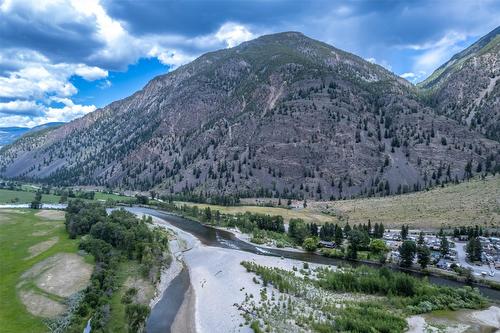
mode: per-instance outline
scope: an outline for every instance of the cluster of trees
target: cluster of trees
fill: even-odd
[[[343,232],[342,227],[337,224],[325,223],[321,228],[319,232],[319,238],[322,240],[336,242],[334,243],[338,245],[342,244],[342,243],[344,236]]]
[[[468,240],[465,250],[466,250],[467,255],[468,259],[471,261],[481,261],[482,251],[482,247],[480,242],[479,237],[473,237]]]
[[[403,242],[399,249],[400,259],[400,266],[405,267],[411,267],[416,255],[417,257],[417,262],[423,270],[427,267],[431,260],[431,252],[425,242],[423,232],[420,232],[417,242],[412,241],[407,239],[408,230],[408,226],[403,226],[402,228],[401,235],[406,234]],[[447,238],[442,229],[438,234],[440,241],[440,249],[439,249],[441,256],[449,255],[450,248],[450,244]]]
[[[37,191],[35,195],[34,199],[30,204],[30,208],[35,209],[40,209],[42,206],[42,193],[41,191]]]
[[[281,233],[285,232],[283,217],[278,215],[273,216],[262,214],[250,214],[249,219],[251,223],[255,223],[258,229],[273,231]]]
[[[161,269],[171,261],[168,246],[168,238],[166,232],[159,228],[151,228],[151,218],[139,219],[133,214],[124,210],[116,210],[108,215],[103,207],[97,203],[91,203],[78,199],[69,202],[67,209],[65,223],[66,229],[72,239],[83,235],[79,248],[93,255],[96,263],[96,268],[93,273],[90,284],[86,289],[84,298],[76,312],[82,319],[92,315],[92,329],[98,332],[104,328],[109,320],[110,312],[109,306],[112,295],[119,285],[116,275],[120,261],[127,259],[137,261],[140,265],[143,276],[155,284],[159,278]],[[143,321],[147,316],[150,310],[139,304],[131,302],[125,309],[130,332],[139,332]],[[142,323],[137,319],[142,317]]]
[[[227,206],[231,206],[239,204],[240,200],[238,196],[232,195],[209,195],[202,193],[184,192],[186,193],[181,193],[168,195],[164,195],[160,196],[160,199],[167,202],[180,201],[192,202],[197,203],[207,203],[217,205]]]
[[[77,198],[90,200],[94,200],[95,196],[95,192],[93,191],[76,191],[76,193],[73,189],[69,188],[70,189],[62,188],[57,188],[52,191],[56,195],[61,196],[61,202],[65,202],[70,198],[72,199]]]
[[[464,227],[466,226],[456,227],[453,230],[453,236],[457,238],[461,236],[465,236],[469,239],[475,238],[479,236],[489,237],[490,236],[494,236],[498,235],[498,231],[491,231],[491,233],[488,229],[484,230],[481,226],[475,225],[474,227],[470,226]]]

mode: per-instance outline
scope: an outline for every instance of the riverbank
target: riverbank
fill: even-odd
[[[181,297],[182,304],[175,308],[176,314],[171,326],[171,332],[209,332],[213,331],[236,332],[251,332],[249,319],[253,316],[247,312],[250,308],[244,308],[249,299],[257,304],[261,299],[263,285],[256,282],[253,274],[249,274],[241,265],[241,261],[249,261],[269,267],[277,267],[290,271],[300,272],[305,265],[303,261],[289,258],[283,259],[279,256],[265,256],[250,252],[237,250],[246,249],[240,240],[230,241],[231,236],[223,233],[208,231],[209,235],[201,236],[200,240],[191,234],[178,228],[159,218],[154,222],[174,231],[181,244],[184,242],[194,244],[190,249],[182,252],[183,260],[189,272],[190,285]],[[174,218],[170,222],[191,232],[194,226],[191,222]],[[272,297],[272,293],[279,297],[279,291],[268,285],[267,290],[268,299]],[[213,247],[213,237],[221,244],[228,247]],[[313,264],[308,262],[309,269],[312,270],[321,264]],[[480,316],[484,311],[475,312]]]
[[[286,246],[281,248],[274,245],[266,244],[258,244],[251,242],[251,238],[252,238],[250,234],[241,232],[237,227],[233,228],[221,227],[209,225],[206,226],[208,226],[217,229],[229,232],[232,234],[238,239],[246,243],[257,247],[275,250],[284,250],[292,252],[303,253],[307,253],[306,251],[293,247],[288,247]]]
[[[244,261],[252,261],[262,265],[277,267],[291,271],[301,269],[303,265],[302,261],[269,256],[263,256],[233,249],[220,248],[203,245],[193,235],[173,226],[164,220],[153,216],[153,223],[171,230],[176,237],[171,242],[172,253],[176,254],[175,259],[183,262],[188,270],[191,283],[189,288],[171,326],[171,332],[252,332],[241,313],[240,306],[249,296],[259,301],[261,285],[255,283],[252,275],[247,273],[245,268],[240,263]],[[176,276],[174,270],[167,270],[163,279],[161,295],[168,287],[170,283]],[[308,264],[312,268],[322,265],[316,264]]]
[[[500,332],[500,308],[496,306],[491,306],[484,310],[477,311],[463,310],[452,312],[450,311],[438,312],[421,315],[412,316],[407,319],[409,328],[407,333],[436,332],[455,333],[477,332],[486,333],[491,333]]]

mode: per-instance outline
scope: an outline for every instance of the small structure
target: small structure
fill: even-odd
[[[336,246],[336,244],[334,242],[321,240],[319,241],[319,245],[320,247],[329,248],[335,248]]]
[[[444,259],[440,259],[437,263],[436,266],[441,269],[448,269],[449,267],[449,263],[445,260]]]

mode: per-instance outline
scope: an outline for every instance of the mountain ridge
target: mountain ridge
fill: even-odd
[[[294,32],[287,32],[260,37],[233,48],[208,53],[172,72],[156,77],[138,92],[52,131],[20,140],[16,144],[0,151],[1,175],[21,179],[35,179],[62,185],[83,184],[146,190],[151,189],[168,193],[196,193],[206,195],[275,196],[292,197],[339,198],[360,195],[377,195],[407,192],[464,177],[466,164],[473,164],[475,168],[493,168],[497,164],[499,144],[469,130],[455,121],[437,114],[422,100],[416,87],[380,66],[372,64],[357,56]]]
[[[438,113],[454,119],[493,140],[500,141],[500,26],[499,26],[464,50],[454,55],[451,59],[441,66],[428,78],[418,85],[428,95],[431,104]]]

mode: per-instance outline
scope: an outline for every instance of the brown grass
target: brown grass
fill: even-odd
[[[314,222],[320,224],[327,222],[340,223],[348,222],[352,224],[367,223],[369,219],[373,223],[383,223],[387,227],[398,227],[403,224],[407,224],[414,228],[437,229],[435,228],[478,224],[484,227],[490,227],[500,228],[500,175],[488,177],[484,180],[476,179],[456,185],[449,185],[443,188],[439,187],[431,190],[396,196],[377,198],[368,198],[340,201],[308,201],[307,208],[298,208],[292,209],[249,205],[233,206],[229,207],[203,204],[185,203],[191,206],[197,206],[202,209],[208,206],[223,213],[230,214],[249,212],[283,216],[284,220],[288,221],[292,218],[300,218],[309,223]],[[257,203],[276,202],[272,199],[254,199],[241,200],[247,203]],[[294,200],[293,207],[301,207],[302,202]],[[176,204],[184,204],[183,201]]]
[[[327,211],[342,217],[350,223],[367,223],[369,218],[372,224],[381,222],[390,227],[406,224],[418,228],[432,228],[449,227],[465,225],[481,225],[485,227],[500,227],[500,176],[490,177],[485,180],[474,180],[456,185],[450,185],[443,188],[437,188],[432,190],[397,196],[328,202],[313,202],[309,206],[317,211]]]

